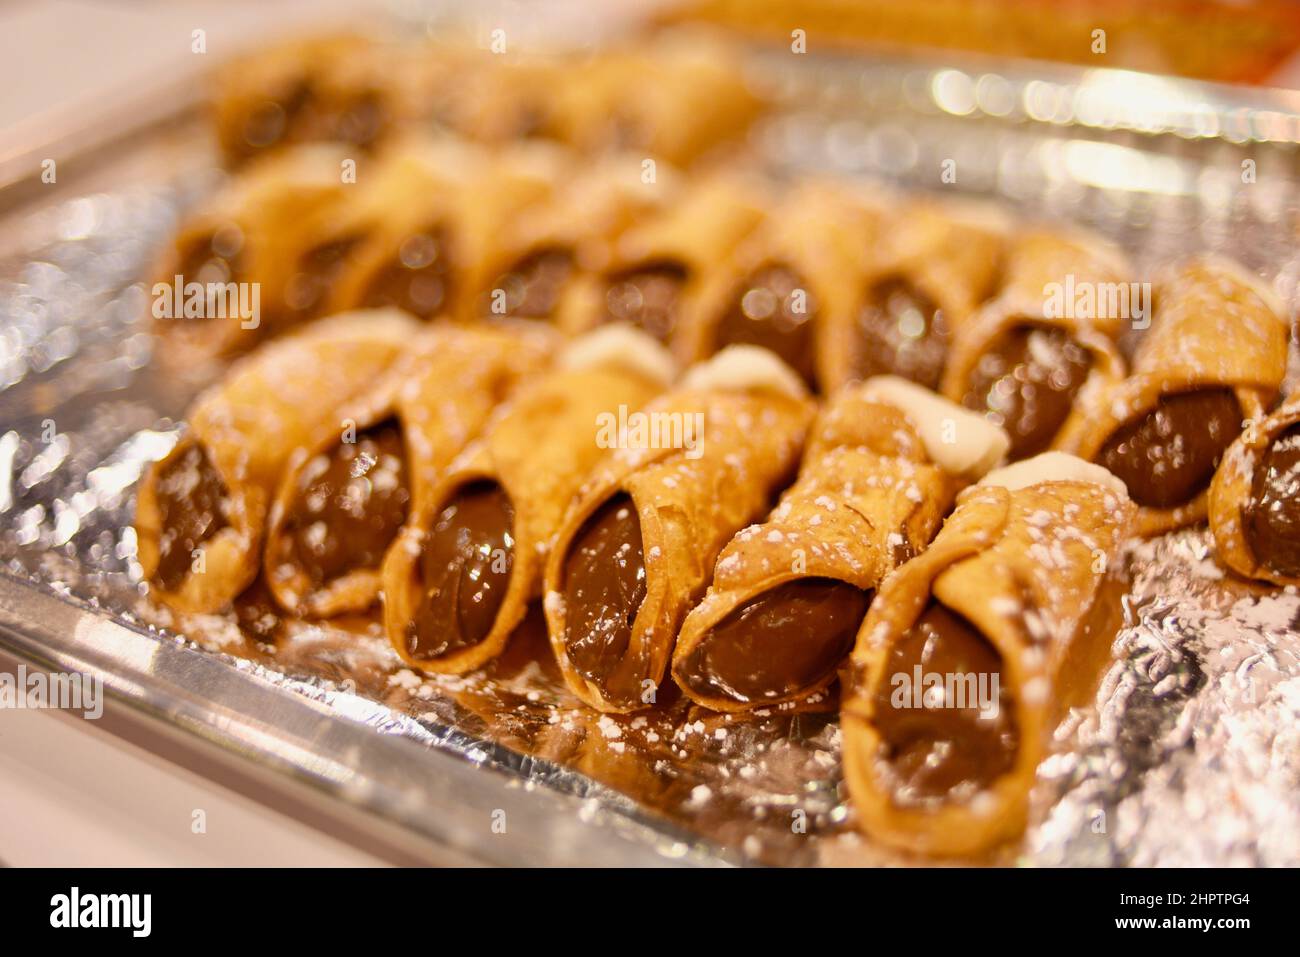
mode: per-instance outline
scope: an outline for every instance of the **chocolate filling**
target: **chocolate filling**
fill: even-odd
[[[770,350],[786,361],[811,387],[815,385],[815,363],[814,324],[818,305],[808,292],[800,276],[785,265],[773,264],[759,269],[742,283],[731,299],[732,306],[723,315],[714,333],[714,350],[733,344],[756,345]]]
[[[933,390],[938,388],[948,348],[949,328],[942,310],[930,297],[902,277],[891,277],[877,283],[869,289],[857,320],[857,340],[854,344],[853,373],[855,378],[864,379],[877,375],[890,374],[901,376]]]
[[[282,554],[273,557],[272,575],[281,562],[291,562],[316,588],[354,570],[378,568],[387,549],[406,519],[410,500],[407,465],[400,426],[392,418],[358,433],[354,442],[340,442],[327,453],[317,456],[303,470],[293,500],[287,505],[281,540]]]
[[[407,649],[412,658],[429,660],[479,644],[490,634],[507,592],[514,558],[514,510],[507,493],[495,482],[480,479],[459,489],[437,517],[421,551],[419,571],[423,592],[407,633]]]
[[[1025,325],[1014,329],[990,351],[981,357],[971,376],[963,404],[972,410],[992,413],[992,418],[1007,431],[1011,439],[1010,459],[1029,458],[1047,449],[1070,413],[1075,397],[1087,378],[1091,365],[1091,358],[1087,350],[1061,329]]]
[[[903,805],[965,799],[984,789],[1013,768],[1018,750],[1018,731],[1007,685],[1002,679],[1003,661],[989,641],[968,621],[933,599],[914,626],[893,645],[885,663],[885,677],[875,697],[874,725],[882,740],[883,756],[892,770],[895,803]],[[916,695],[925,692],[930,675],[947,691],[951,685],[953,700],[918,701]],[[998,675],[999,691],[995,716],[989,700],[988,716],[981,717],[979,676],[985,676],[982,688],[985,698],[992,695],[992,675]],[[919,691],[915,691],[918,669],[922,677]]]
[[[906,529],[899,529],[896,535],[891,535],[887,542],[889,548],[892,565],[895,569],[918,555],[918,550],[912,541]]]
[[[745,704],[795,696],[831,675],[851,649],[872,594],[845,582],[826,578],[806,578],[783,583],[757,596],[731,612],[700,639],[679,671],[690,690],[704,696],[723,696]]]
[[[557,138],[548,132],[551,124],[551,113],[546,92],[539,92],[537,100],[520,100],[516,102],[507,129],[507,136],[511,139],[540,139]]]
[[[378,141],[389,124],[389,111],[384,92],[376,89],[356,91],[345,98],[331,97],[322,99],[310,81],[304,80],[294,85],[283,98],[266,101],[250,112],[243,126],[244,141],[249,154],[284,142],[332,141],[352,144],[367,150]]]
[[[245,236],[237,225],[229,223],[216,230],[210,235],[197,239],[183,251],[178,269],[184,283],[198,283],[209,289],[208,283],[223,284],[240,281],[246,269]],[[216,309],[205,308],[201,316],[197,317],[201,322],[216,315]],[[195,321],[195,317],[185,317],[180,314],[181,304],[176,304],[177,313],[176,318],[184,318],[191,322]]]
[[[573,270],[574,262],[572,253],[566,249],[553,248],[539,250],[529,254],[513,266],[511,270],[497,279],[483,301],[483,308],[479,311],[484,318],[511,316],[539,319],[551,318]]]
[[[581,676],[609,690],[617,685],[616,677],[629,649],[635,617],[646,595],[646,575],[639,518],[630,496],[620,493],[610,498],[585,522],[573,540],[564,566],[563,591],[567,617],[565,643],[570,664]],[[640,688],[617,686],[618,693],[635,699]]]
[[[682,263],[669,261],[646,264],[609,277],[606,293],[606,322],[630,322],[662,342],[668,341],[676,325],[682,290],[688,278],[688,270]]]
[[[433,318],[442,310],[452,291],[452,272],[449,254],[449,235],[443,227],[435,225],[407,237],[400,246],[396,257],[374,274],[362,303],[368,307],[397,307],[421,318]]]
[[[620,107],[609,117],[605,128],[604,149],[612,153],[641,150],[651,141],[652,137],[643,118],[630,111]]]
[[[326,132],[312,138],[353,144],[366,150],[376,144],[389,125],[389,111],[385,96],[380,90],[364,90],[356,93],[343,105],[326,116],[321,123]]]
[[[295,126],[299,118],[315,97],[312,87],[305,79],[294,84],[283,98],[265,101],[250,111],[245,118],[242,130],[243,141],[249,153],[270,147],[284,139],[291,127]]]
[[[1274,439],[1256,469],[1249,502],[1244,511],[1244,528],[1248,543],[1257,561],[1284,575],[1300,576],[1300,425],[1293,425]]]
[[[1206,389],[1163,396],[1151,412],[1122,426],[1108,439],[1097,456],[1097,461],[1125,482],[1130,496],[1138,505],[1153,508],[1172,508],[1189,502],[1208,486],[1223,453],[1240,432],[1242,425],[1241,409],[1231,389]]]
[[[227,506],[228,491],[202,445],[192,444],[160,469],[154,489],[160,519],[159,562],[153,578],[164,590],[173,591],[179,588],[191,572],[194,559],[193,552],[220,530],[228,527]]]
[[[310,249],[299,258],[298,269],[288,282],[285,293],[286,305],[302,319],[318,315],[333,286],[347,265],[349,254],[366,238],[361,234],[352,234],[320,244]]]
[[[241,632],[250,640],[259,643],[273,645],[286,633],[286,622],[263,578],[260,576],[233,601],[233,609],[236,622]]]

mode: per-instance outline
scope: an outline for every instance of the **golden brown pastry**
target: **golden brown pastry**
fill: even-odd
[[[505,226],[488,258],[488,285],[480,291],[474,307],[479,318],[513,317],[546,320],[565,333],[579,333],[597,321],[602,311],[605,290],[600,276],[613,260],[616,243],[628,229],[662,212],[678,193],[678,174],[665,164],[658,164],[653,180],[648,182],[642,157],[626,154],[577,168],[570,183],[547,200],[528,209]]]
[[[848,386],[831,398],[817,419],[796,481],[763,523],[745,528],[722,550],[707,594],[685,619],[673,656],[672,675],[685,694],[700,704],[721,711],[740,711],[803,699],[829,685],[849,651],[877,587],[889,572],[928,545],[959,490],[999,462],[1010,442],[1001,430],[969,411],[901,378],[885,376]]]
[[[832,388],[848,381],[886,374],[898,375],[931,389],[939,388],[953,335],[994,291],[1010,226],[1007,219],[984,205],[915,200],[874,210],[867,233],[870,242],[858,238],[864,260],[854,278],[853,300],[849,308],[832,316],[825,333],[825,383]]]
[[[494,328],[440,327],[426,330],[411,343],[409,351],[383,378],[342,411],[336,430],[317,446],[296,457],[280,481],[271,511],[263,562],[265,579],[278,605],[292,613],[319,617],[366,610],[378,598],[381,561],[412,511],[428,507],[426,500],[453,459],[477,435],[495,407],[521,382],[543,368],[556,342],[548,330],[515,323]]]
[[[289,150],[253,163],[184,221],[155,269],[151,294],[162,359],[179,367],[209,358],[223,358],[246,351],[270,337],[318,313],[320,295],[339,264],[328,243],[318,239],[347,203],[349,187],[343,182],[345,155],[334,147],[315,145]]]
[[[712,151],[741,139],[764,105],[747,84],[738,48],[698,34],[663,35],[648,45],[608,50],[567,65],[556,91],[556,100],[550,122],[553,135],[586,154],[616,151],[634,151],[685,167]]]
[[[755,229],[728,255],[706,272],[701,282],[697,308],[684,311],[673,338],[674,349],[683,363],[702,361],[728,345],[755,345],[772,351],[795,370],[810,388],[825,387],[839,372],[830,330],[850,323],[871,232],[871,215],[853,187],[828,181],[815,181],[794,188],[768,209]]]
[[[417,328],[410,318],[394,311],[372,311],[335,316],[270,344],[234,365],[223,380],[199,398],[187,418],[189,427],[175,447],[149,470],[140,485],[135,524],[140,565],[154,597],[183,612],[220,611],[256,577],[259,568],[265,521],[275,487],[295,453],[315,447],[338,429],[341,410],[388,369],[412,340]]]
[[[844,771],[860,826],[876,841],[925,855],[974,856],[1022,833],[1036,768],[1049,751],[1054,729],[1069,708],[1089,702],[1106,664],[1121,612],[1120,549],[1134,511],[1121,483],[1105,470],[1062,453],[1049,453],[993,472],[959,496],[957,508],[929,548],[885,580],[859,632],[847,676],[842,711]]]
[[[436,113],[438,120],[450,131],[478,142],[501,144],[534,137],[557,139],[556,116],[560,101],[560,89],[567,82],[571,66],[568,57],[525,54],[510,51],[507,37],[507,53],[495,53],[489,48],[477,48],[467,44],[458,48],[443,43],[434,55],[442,59],[449,58],[455,65],[448,82],[443,83]]]
[[[349,263],[332,289],[331,308],[395,306],[423,319],[472,317],[477,292],[486,285],[490,258],[502,235],[528,207],[549,197],[558,182],[566,156],[555,148],[539,144],[519,145],[492,152],[455,140],[413,138],[397,141],[376,160],[372,176],[360,171],[357,219],[366,222],[365,239],[350,252]]]
[[[789,369],[766,350],[735,345],[690,371],[680,386],[648,405],[641,416],[628,420],[627,434],[594,471],[564,518],[546,570],[545,605],[552,648],[571,691],[601,711],[628,712],[652,705],[667,669],[678,630],[693,600],[705,590],[717,553],[737,530],[760,516],[792,474],[813,409],[803,386]]]
[[[589,324],[626,321],[664,343],[673,343],[680,329],[694,328],[706,279],[736,245],[759,221],[769,192],[765,182],[746,175],[715,174],[698,180],[660,214],[626,232],[615,245],[614,256],[601,275],[598,300]],[[678,357],[684,355],[680,346],[674,346]]]
[[[1259,420],[1252,420],[1226,452],[1210,486],[1207,513],[1219,560],[1243,576],[1282,585],[1300,585],[1300,397],[1293,396],[1273,413]]]
[[[1281,305],[1265,285],[1234,262],[1214,257],[1197,257],[1181,264],[1158,284],[1152,326],[1136,353],[1131,376],[1082,400],[1063,434],[1061,448],[1107,467],[1125,482],[1138,509],[1137,533],[1151,536],[1202,520],[1207,514],[1207,491],[1221,456],[1249,420],[1262,416],[1276,399],[1285,373],[1289,330]]]
[[[738,144],[764,105],[745,78],[741,54],[735,46],[697,33],[683,31],[592,54],[541,55],[521,52],[507,35],[504,48],[453,37],[430,42],[385,42],[354,34],[332,34],[279,43],[227,62],[216,73],[212,103],[219,144],[230,163],[303,142],[335,141],[362,151],[372,150],[394,135],[416,127],[439,128],[481,142],[498,144],[534,137],[558,140],[591,155],[629,150],[684,165]]]
[[[228,162],[233,164],[284,146],[307,142],[339,142],[367,151],[395,129],[413,121],[428,111],[428,93],[453,74],[441,68],[444,62],[420,45],[381,43],[356,34],[337,34],[282,42],[222,64],[216,74],[212,105],[219,144]]]
[[[1007,431],[1012,441],[1011,459],[1024,458],[1054,447],[1075,403],[1085,391],[1093,392],[1123,378],[1124,363],[1113,341],[1130,318],[1114,308],[1104,290],[1122,290],[1128,306],[1132,270],[1122,256],[1110,246],[1090,237],[1035,229],[1019,235],[1008,249],[1004,283],[996,298],[954,332],[940,390],[949,398],[986,414]]]
[[[612,327],[574,340],[561,355],[558,367],[529,383],[501,408],[477,440],[460,455],[425,501],[414,503],[409,520],[389,552],[383,568],[385,630],[396,651],[410,666],[429,672],[460,673],[477,668],[500,653],[540,588],[543,564],[569,502],[603,452],[600,442],[602,416],[640,408],[671,379],[672,359],[650,339],[625,327]]]

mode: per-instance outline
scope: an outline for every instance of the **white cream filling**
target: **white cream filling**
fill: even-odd
[[[784,362],[770,350],[750,345],[732,345],[724,348],[707,361],[691,366],[680,383],[683,388],[705,390],[753,391],[773,391],[798,399],[807,398],[808,391],[801,378]]]
[[[897,376],[874,376],[861,386],[861,396],[894,406],[907,415],[920,437],[930,459],[950,474],[979,478],[999,463],[1010,449],[1010,438],[1004,430],[977,414],[919,385]]]
[[[676,365],[667,349],[655,339],[629,324],[616,323],[603,326],[572,340],[561,352],[558,361],[559,368],[574,370],[611,366],[628,369],[666,388],[676,376]]]
[[[1101,486],[1127,499],[1128,495],[1126,487],[1122,480],[1103,467],[1066,453],[1052,451],[990,472],[978,484],[982,486],[999,486],[1013,491],[1046,482],[1059,481],[1085,482]]]

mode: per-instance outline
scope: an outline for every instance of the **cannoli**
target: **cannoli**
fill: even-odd
[[[332,309],[395,306],[425,320],[440,316],[471,318],[474,300],[487,281],[490,251],[496,246],[501,232],[529,205],[550,196],[559,178],[563,154],[553,147],[540,144],[517,145],[493,154],[453,140],[402,140],[378,158],[379,168],[366,189],[374,192],[363,201],[383,218],[368,239],[354,251],[350,265],[334,286]]]
[[[842,713],[844,771],[860,826],[877,841],[924,854],[960,856],[976,855],[1023,832],[1036,768],[1048,752],[1056,726],[1069,708],[1089,703],[1104,669],[1121,615],[1121,546],[1135,510],[1120,481],[1100,467],[1055,451],[994,471],[959,496],[957,507],[929,548],[885,579],[860,630],[846,674]]]
[[[494,319],[506,316],[549,321],[566,334],[582,332],[599,317],[604,291],[599,275],[610,265],[618,238],[637,223],[660,212],[677,192],[676,173],[665,165],[660,165],[652,182],[645,179],[642,157],[626,155],[605,160],[579,171],[572,185],[524,212],[505,229],[488,267],[489,286],[480,292],[475,307],[479,318]]]
[[[319,241],[321,233],[345,205],[348,187],[343,182],[344,155],[333,147],[318,145],[297,148],[253,163],[183,223],[154,271],[151,306],[162,340],[163,357],[177,365],[244,352],[265,339],[314,314],[319,298],[308,294],[326,284],[340,262],[335,243]]]
[[[849,187],[815,182],[793,189],[766,213],[757,227],[700,284],[699,307],[683,314],[674,338],[674,348],[683,364],[700,361],[729,345],[754,345],[771,350],[793,368],[811,389],[826,381],[837,361],[830,354],[826,330],[849,322],[869,233],[869,215]]]
[[[1261,417],[1274,403],[1285,375],[1289,330],[1280,301],[1264,284],[1231,261],[1215,257],[1197,257],[1178,266],[1158,285],[1152,326],[1135,355],[1132,375],[1081,402],[1063,434],[1061,448],[1104,466],[1123,480],[1138,507],[1137,533],[1147,537],[1202,520],[1207,515],[1207,491],[1223,453],[1251,419]]]
[[[1134,308],[1129,295],[1133,288],[1130,267],[1115,249],[1091,237],[1035,230],[1018,238],[1008,249],[1004,284],[996,297],[954,332],[942,380],[942,391],[947,397],[985,414],[1007,431],[1012,441],[1010,458],[1021,459],[1053,447],[1078,397],[1085,391],[1094,392],[1123,378],[1123,360],[1113,341]],[[1123,293],[1123,302],[1113,301],[1108,291]]]
[[[235,164],[274,149],[305,142],[338,142],[366,150],[374,147],[392,131],[428,113],[432,93],[454,75],[446,57],[435,57],[422,45],[377,43],[359,35],[326,35],[278,44],[223,64],[216,77],[212,104],[218,141],[228,163]]]
[[[672,343],[679,328],[694,328],[704,280],[760,220],[767,193],[766,183],[753,178],[713,175],[692,186],[677,203],[644,224],[625,233],[616,245],[613,260],[601,275],[601,295],[592,324],[604,322],[629,322],[663,343]],[[676,345],[679,357],[684,352]]]
[[[1209,488],[1208,517],[1219,560],[1243,576],[1282,585],[1300,585],[1300,396],[1294,396],[1270,415],[1250,423],[1227,450]]]
[[[816,422],[796,481],[764,523],[744,529],[721,552],[708,593],[685,619],[673,657],[672,675],[685,694],[698,703],[719,711],[736,711],[799,700],[829,685],[850,649],[876,588],[888,573],[928,545],[959,490],[1000,462],[1009,444],[1006,434],[983,418],[905,380],[884,375],[846,387],[829,401]]]
[[[336,431],[290,464],[281,480],[270,512],[263,563],[265,579],[276,601],[286,612],[319,617],[366,610],[378,597],[381,561],[413,508],[428,508],[424,501],[453,459],[477,434],[496,405],[510,394],[518,382],[541,369],[555,342],[548,330],[517,323],[492,329],[442,327],[425,331],[392,371],[342,413]]]
[[[599,465],[566,515],[547,564],[544,602],[552,647],[570,690],[601,711],[628,712],[651,705],[667,669],[678,630],[692,602],[702,594],[719,551],[736,531],[764,513],[793,472],[812,410],[805,388],[791,370],[770,353],[751,346],[734,346],[689,372],[679,387],[648,405],[637,422],[629,422],[628,441]]]
[[[746,83],[743,66],[734,48],[699,35],[664,36],[648,48],[611,50],[569,65],[558,84],[550,125],[555,136],[586,154],[630,150],[684,167],[743,135],[762,108],[762,102]]]
[[[489,49],[471,49],[452,52],[457,68],[456,83],[448,85],[437,119],[456,134],[484,143],[501,144],[529,138],[557,138],[555,116],[559,99],[558,89],[568,81],[569,65],[563,57],[514,56],[495,53]]]
[[[667,384],[674,372],[670,356],[654,342],[627,327],[611,327],[574,340],[560,356],[558,368],[529,383],[493,417],[481,436],[458,457],[429,496],[413,505],[410,517],[389,551],[382,570],[385,630],[396,652],[412,667],[430,672],[461,673],[478,667],[499,654],[539,590],[546,555],[572,497],[602,454],[602,419],[641,407]]]
[[[994,290],[1010,223],[988,207],[966,204],[915,201],[876,214],[871,249],[854,280],[854,299],[849,309],[832,317],[825,330],[825,382],[829,389],[851,380],[886,374],[898,375],[931,389],[938,389],[953,335]]]
[[[174,448],[148,471],[139,490],[135,525],[141,569],[154,597],[184,612],[212,612],[222,609],[251,582],[258,572],[265,520],[273,493],[285,467],[297,450],[314,448],[339,427],[339,411],[390,367],[417,331],[410,318],[391,310],[338,315],[271,344],[235,365],[221,382],[200,397],[188,417],[188,429]]]

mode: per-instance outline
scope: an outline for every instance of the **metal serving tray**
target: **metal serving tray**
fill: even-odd
[[[605,719],[573,704],[546,665],[535,615],[503,661],[479,677],[425,680],[402,668],[370,625],[288,627],[273,651],[222,619],[176,622],[142,598],[134,566],[133,487],[142,469],[169,448],[190,397],[208,380],[162,378],[152,364],[142,282],[148,261],[184,207],[220,177],[202,121],[188,113],[80,158],[88,177],[45,199],[30,181],[0,195],[5,241],[0,253],[0,652],[32,666],[102,676],[114,711],[152,740],[217,757],[230,774],[251,776],[331,827],[400,860],[543,864],[895,863],[855,833],[839,770],[839,728],[830,702],[738,720],[673,705],[641,719]],[[769,51],[752,55],[752,76],[781,106],[753,135],[753,148],[777,171],[832,170],[911,188],[998,199],[1027,217],[1082,222],[1125,244],[1145,271],[1180,253],[1205,248],[1228,252],[1266,274],[1293,309],[1300,297],[1298,169],[1300,96],[1116,72],[963,59],[816,57]],[[1094,708],[1074,715],[1059,731],[1060,752],[1041,767],[1030,833],[996,860],[1036,864],[1300,864],[1300,595],[1228,581],[1213,563],[1204,530],[1189,530],[1137,547],[1126,621]],[[957,183],[939,179],[944,159],[956,160]],[[1242,183],[1243,161],[1253,162],[1254,183]]]

